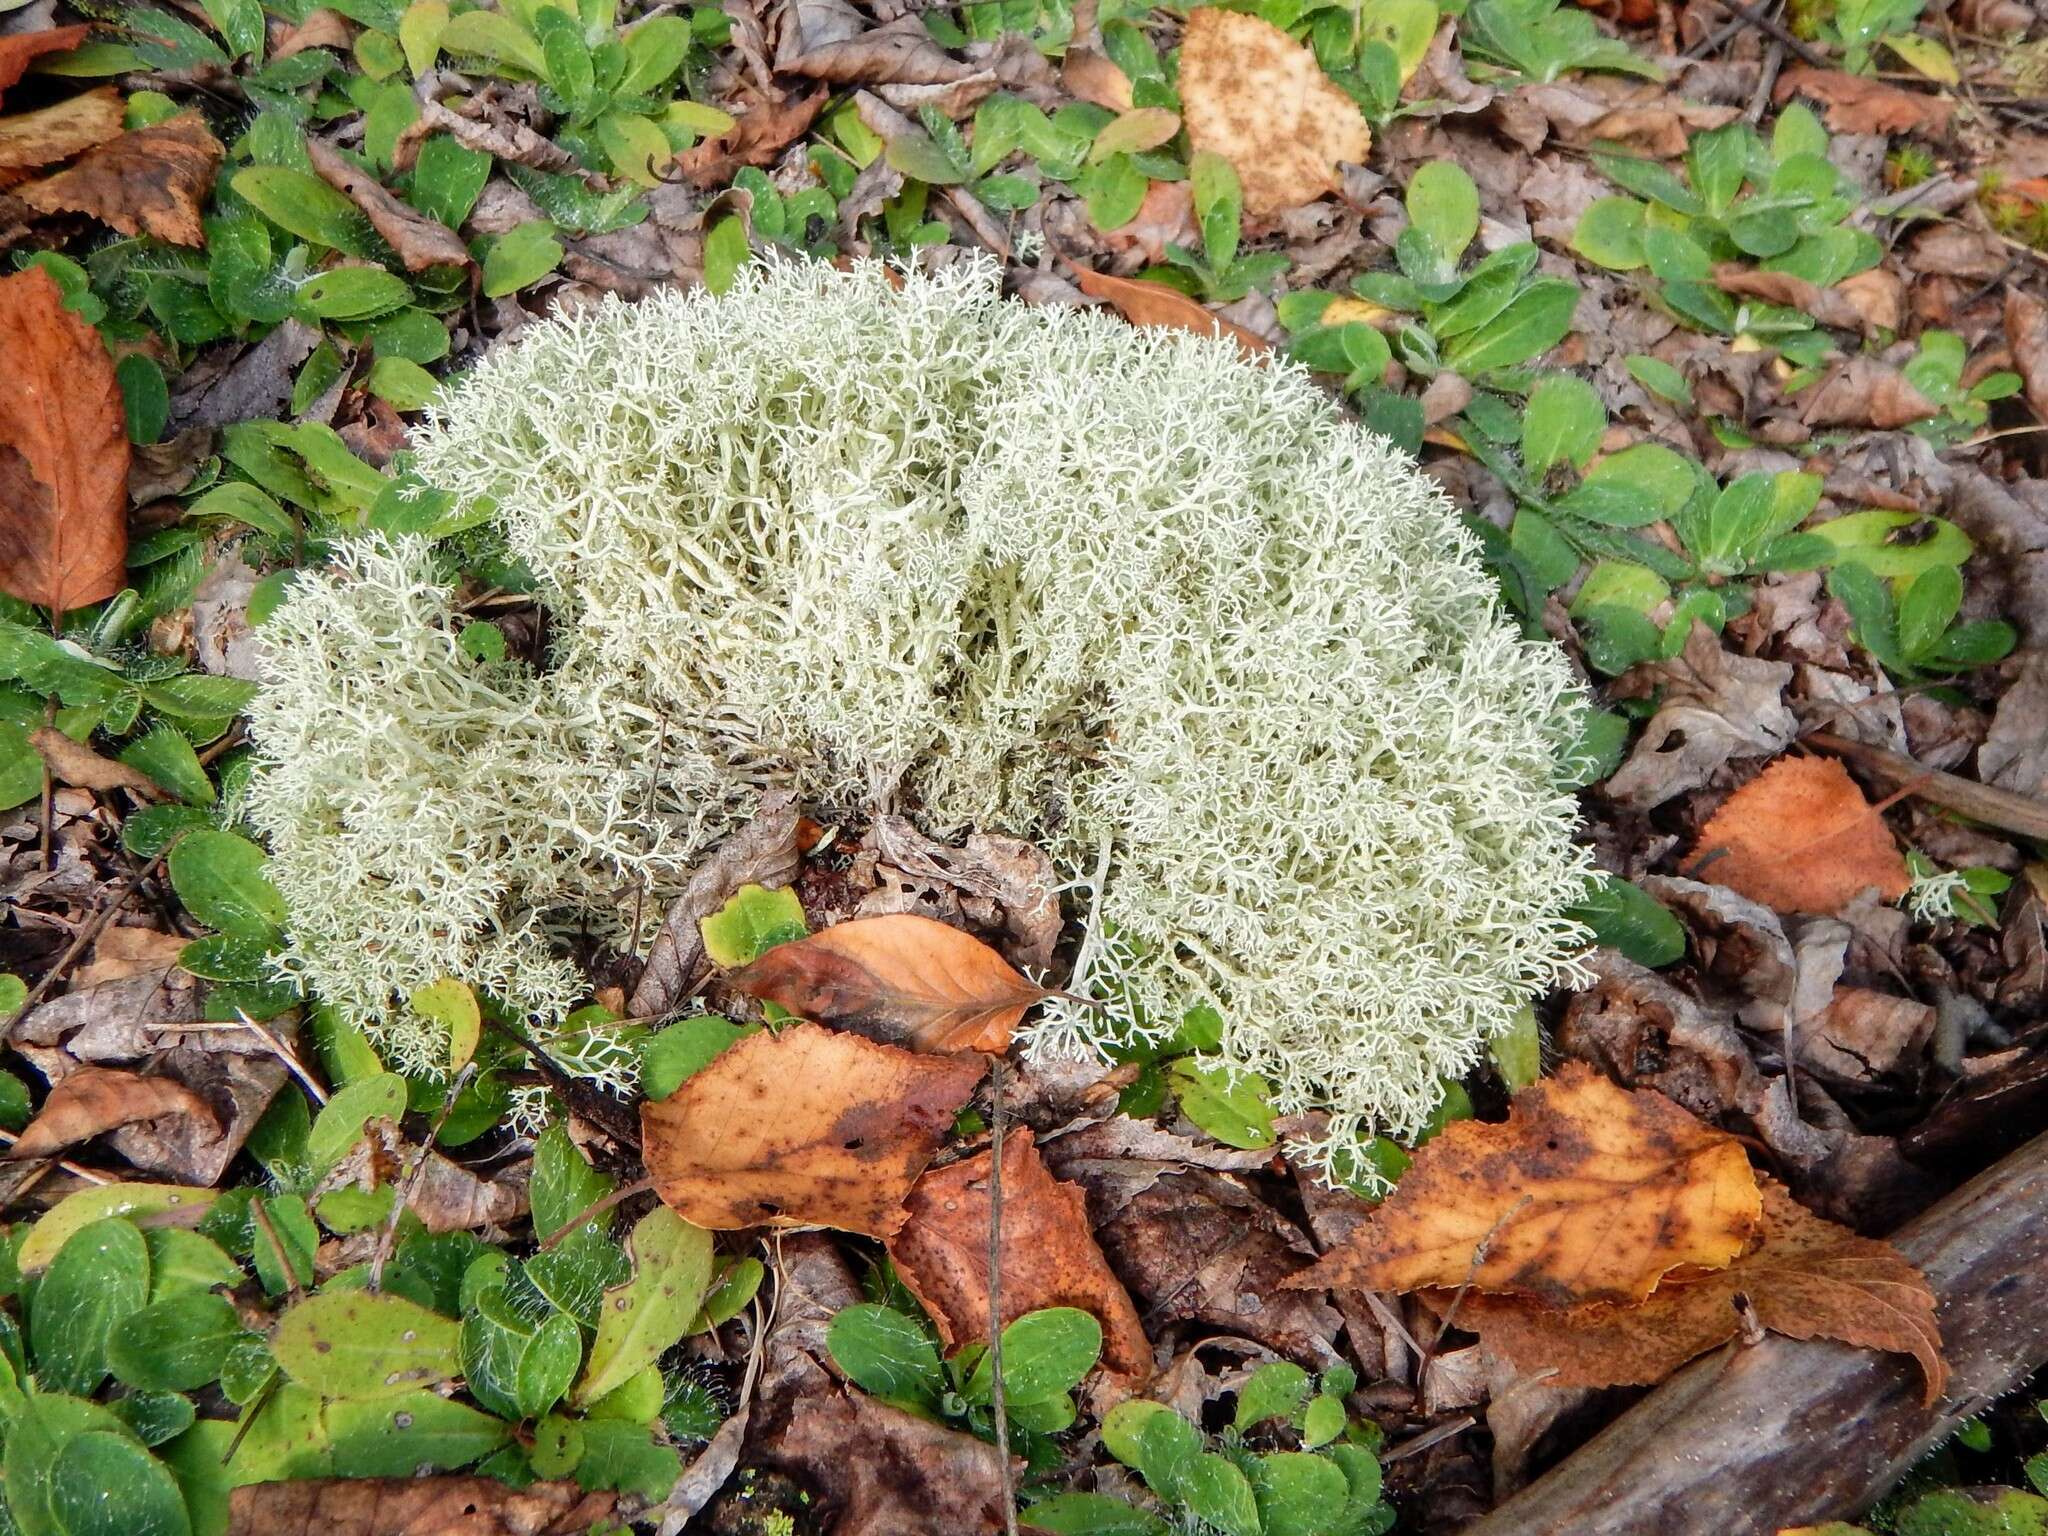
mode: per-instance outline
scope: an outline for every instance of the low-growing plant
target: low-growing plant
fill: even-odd
[[[1827,157],[1828,136],[1813,113],[1796,103],[1781,114],[1768,144],[1746,123],[1738,122],[1691,137],[1683,179],[1661,163],[1613,145],[1595,145],[1591,160],[1611,180],[1637,195],[1602,197],[1586,209],[1572,235],[1572,249],[1598,265],[1619,271],[1648,270],[1660,300],[1677,318],[1698,329],[1770,341],[1801,363],[1817,362],[1824,339],[1796,340],[1814,321],[1797,309],[1730,297],[1711,282],[1716,264],[1753,259],[1766,272],[1785,273],[1824,288],[1877,264],[1884,250],[1874,236],[1844,223],[1857,206],[1853,190]]]
[[[1928,400],[1943,409],[1939,417],[1913,424],[1911,430],[1945,447],[1984,428],[1991,403],[2014,396],[2023,386],[2021,375],[2009,370],[1990,371],[1967,389],[1963,383],[1966,366],[1966,347],[1961,337],[1953,332],[1929,329],[1921,334],[1917,353],[1901,369],[1903,376]]]
[[[1216,1443],[1167,1405],[1143,1399],[1130,1399],[1111,1410],[1102,1424],[1102,1442],[1116,1459],[1139,1474],[1160,1508],[1155,1511],[1114,1496],[1081,1492],[1056,1494],[1029,1505],[1029,1523],[1060,1536],[1159,1536],[1188,1526],[1229,1536],[1375,1536],[1392,1528],[1395,1511],[1381,1499],[1381,1469],[1374,1453],[1378,1432],[1350,1420],[1342,1399],[1356,1381],[1348,1367],[1334,1367],[1317,1382],[1297,1365],[1277,1361],[1254,1372],[1240,1391],[1235,1422]]]
[[[1603,34],[1590,13],[1557,0],[1470,0],[1459,26],[1460,43],[1466,56],[1538,82],[1551,82],[1569,70],[1589,70],[1631,74],[1654,80],[1663,79],[1663,69],[1623,41]]]
[[[1206,150],[1194,155],[1190,171],[1193,210],[1200,234],[1200,249],[1192,251],[1174,242],[1165,247],[1170,267],[1147,274],[1211,303],[1230,303],[1274,282],[1290,263],[1285,253],[1239,255],[1243,199],[1238,176],[1227,160]]]

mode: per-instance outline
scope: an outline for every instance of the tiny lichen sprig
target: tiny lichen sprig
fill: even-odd
[[[294,921],[293,962],[319,990],[394,1031],[388,1000],[435,974],[457,975],[540,1018],[560,1015],[579,985],[549,938],[571,924],[624,941],[626,892],[657,901],[769,781],[856,813],[884,796],[940,836],[978,827],[1034,838],[1087,901],[1080,989],[1106,1006],[1054,1008],[1032,1034],[1034,1049],[1075,1051],[1172,1031],[1187,1007],[1206,1002],[1224,1018],[1223,1058],[1272,1082],[1278,1109],[1328,1112],[1322,1157],[1377,1129],[1411,1133],[1534,989],[1570,979],[1585,934],[1566,917],[1590,871],[1559,770],[1581,706],[1566,658],[1504,622],[1468,531],[1412,461],[1344,416],[1296,367],[1248,363],[1232,346],[1101,315],[1003,301],[991,270],[968,263],[928,275],[775,263],[747,271],[726,296],[665,294],[534,327],[446,392],[417,448],[420,472],[464,507],[495,506],[497,531],[540,582],[555,648],[539,673],[463,654],[425,546],[366,541],[291,596],[266,629],[273,672],[255,734],[268,770],[256,795]]]

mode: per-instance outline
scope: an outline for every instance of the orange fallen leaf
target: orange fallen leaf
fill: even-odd
[[[1635,1385],[1659,1382],[1688,1360],[1737,1336],[1743,1326],[1736,1300],[1744,1297],[1762,1327],[1798,1339],[1827,1338],[1866,1348],[1910,1354],[1921,1364],[1928,1405],[1939,1399],[1947,1376],[1932,1292],[1924,1276],[1888,1243],[1867,1239],[1807,1212],[1783,1187],[1763,1180],[1764,1229],[1757,1245],[1723,1270],[1670,1274],[1646,1300],[1632,1307],[1600,1303],[1557,1310],[1521,1299],[1468,1294],[1455,1312],[1455,1325],[1473,1332],[1522,1371],[1554,1370],[1550,1385],[1568,1387]],[[1455,1292],[1430,1292],[1426,1299],[1441,1312],[1449,1309]]]
[[[1019,1126],[1005,1136],[1002,1169],[1002,1312],[1004,1325],[1030,1311],[1059,1305],[1091,1312],[1103,1326],[1103,1362],[1111,1372],[1142,1383],[1152,1372],[1153,1352],[1127,1290],[1109,1266],[1092,1233],[1082,1189],[1052,1177],[1035,1146],[1030,1129]],[[887,1247],[899,1275],[931,1316],[945,1346],[988,1337],[988,1265],[991,1153],[986,1153],[924,1174],[906,1200],[909,1218]]]
[[[1782,757],[1729,797],[1701,831],[1687,868],[1701,879],[1727,887],[1780,912],[1834,915],[1867,887],[1876,887],[1883,901],[1897,900],[1910,886],[1910,875],[1886,825],[1838,760],[1820,757]]]
[[[1120,113],[1133,106],[1133,86],[1125,72],[1102,52],[1084,47],[1069,47],[1062,60],[1061,83],[1068,92],[1080,99]]]
[[[758,101],[725,134],[707,140],[677,155],[677,164],[687,180],[698,188],[726,185],[741,166],[770,166],[787,146],[803,135],[830,99],[831,86],[822,84],[808,94],[795,90],[778,102]]]
[[[0,357],[6,358],[7,386],[0,390],[0,592],[61,611],[109,597],[125,585],[127,478],[130,456],[122,398],[109,354],[95,329],[63,307],[60,289],[44,270],[34,267],[0,280]]]
[[[1390,1197],[1336,1250],[1285,1283],[1289,1288],[1401,1290],[1467,1284],[1480,1291],[1526,1294],[1560,1306],[1595,1300],[1638,1301],[1678,1266],[1722,1267],[1738,1256],[1760,1220],[1760,1194],[1743,1149],[1732,1137],[1709,1129],[1658,1092],[1624,1090],[1576,1062],[1515,1095],[1506,1123],[1454,1122],[1422,1147]]]
[[[727,978],[729,985],[802,1016],[880,1040],[904,1043],[923,1051],[1006,1050],[1011,1032],[1029,1007],[1053,994],[1025,979],[987,944],[946,924],[912,913],[846,921],[803,939],[778,945]]]
[[[225,151],[197,111],[188,111],[96,147],[62,172],[16,189],[14,196],[45,213],[80,212],[129,235],[147,233],[172,243],[196,247],[205,244],[200,214]]]
[[[1835,132],[1888,134],[1914,132],[1938,135],[1946,131],[1957,105],[1953,97],[1912,91],[1875,79],[1844,72],[1799,66],[1785,71],[1779,78],[1773,97],[1781,105],[1796,94],[1822,104],[1827,126]]]
[[[1135,325],[1180,329],[1211,337],[1231,336],[1249,354],[1256,356],[1269,351],[1271,344],[1257,334],[1210,312],[1195,300],[1161,284],[1111,276],[1076,267],[1074,280],[1086,295],[1106,300]]]
[[[189,1116],[218,1130],[218,1121],[204,1099],[182,1083],[166,1077],[148,1077],[113,1069],[88,1066],[77,1068],[54,1085],[40,1110],[4,1155],[12,1159],[48,1157],[69,1146],[118,1127],[173,1115]]]
[[[92,90],[41,109],[0,118],[0,186],[13,174],[54,164],[119,135],[123,125],[123,103],[118,89],[110,86]]]
[[[880,1238],[892,1236],[906,1220],[902,1202],[986,1069],[980,1057],[925,1055],[809,1023],[760,1032],[732,1044],[665,1099],[642,1104],[643,1158],[658,1195],[681,1215],[701,1227],[728,1230],[760,1225],[823,1225]]]
[[[67,51],[77,47],[85,41],[89,29],[87,25],[79,24],[40,31],[0,36],[0,95],[19,81],[35,58],[48,53]]]
[[[1180,55],[1178,80],[1189,142],[1194,151],[1212,150],[1231,163],[1242,185],[1245,213],[1255,218],[1273,215],[1306,203],[1336,189],[1338,162],[1363,162],[1370,147],[1371,134],[1357,105],[1326,76],[1310,50],[1267,21],[1242,13],[1205,5],[1189,14]]]

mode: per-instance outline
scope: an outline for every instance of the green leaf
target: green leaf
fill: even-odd
[[[482,268],[483,293],[490,298],[502,297],[518,292],[553,272],[563,258],[564,249],[555,237],[554,225],[546,220],[532,220],[516,226],[494,240],[485,255]],[[467,14],[481,16],[493,13],[473,12]]]
[[[1102,1420],[1101,1431],[1104,1446],[1121,1462],[1139,1471],[1149,1487],[1163,1498],[1172,1499],[1186,1468],[1202,1453],[1203,1441],[1200,1430],[1166,1405],[1135,1397],[1115,1406]]]
[[[264,872],[268,859],[260,847],[234,833],[203,830],[188,833],[172,848],[167,862],[171,881],[181,901],[194,916],[215,929],[241,937],[266,940],[278,934],[289,915],[283,899]]]
[[[1170,1080],[1184,1114],[1205,1132],[1227,1145],[1245,1149],[1261,1149],[1273,1145],[1275,1138],[1269,1085],[1253,1072],[1233,1071],[1226,1066],[1203,1066],[1198,1058],[1184,1057],[1171,1063]]]
[[[405,1392],[459,1375],[458,1324],[422,1306],[392,1295],[345,1291],[332,1291],[308,1297],[288,1309],[279,1321],[269,1346],[280,1367],[296,1382],[328,1398],[379,1398]]]
[[[1476,235],[1479,221],[1478,189],[1469,174],[1451,160],[1439,159],[1426,162],[1415,172],[1404,195],[1410,226],[1425,236],[1443,260],[1453,265]]]
[[[912,131],[890,140],[883,154],[887,164],[907,177],[938,186],[959,185],[971,179],[971,165],[958,163],[936,140],[924,133]]]
[[[196,1408],[189,1398],[176,1392],[158,1391],[130,1391],[114,1399],[110,1406],[136,1438],[148,1447],[160,1446],[190,1428],[196,1419]]]
[[[1644,265],[1644,205],[1635,198],[1610,196],[1598,199],[1586,208],[1574,230],[1570,243],[1573,250],[1598,266],[1617,271],[1634,270]]]
[[[1489,1042],[1489,1053],[1502,1080],[1512,1094],[1532,1084],[1541,1077],[1542,1038],[1540,1025],[1533,1008],[1525,1003],[1518,1009],[1511,1030],[1495,1035]],[[1613,720],[1625,727],[1619,716],[1607,715],[1600,717]]]
[[[926,1401],[935,1399],[944,1386],[944,1375],[933,1341],[918,1321],[893,1308],[873,1303],[859,1303],[838,1310],[827,1329],[826,1346],[839,1370],[865,1390],[886,1399]]]
[[[649,1366],[683,1337],[710,1287],[714,1247],[710,1233],[682,1219],[663,1204],[637,1222],[627,1242],[634,1269],[627,1283],[606,1292],[586,1369],[570,1400],[583,1407],[606,1395]]]
[[[522,1347],[515,1362],[513,1375],[514,1395],[524,1416],[537,1417],[548,1410],[567,1393],[583,1360],[583,1338],[575,1321],[561,1311],[551,1311]]]
[[[374,1119],[400,1120],[405,1111],[407,1099],[406,1081],[395,1073],[379,1072],[351,1081],[333,1094],[314,1122],[307,1144],[307,1158],[316,1180],[344,1160],[361,1139],[368,1123]]]
[[[119,755],[120,761],[136,769],[189,804],[200,806],[213,804],[217,798],[215,789],[188,738],[168,725],[158,725],[122,749]]]
[[[1632,354],[1625,359],[1625,365],[1633,378],[1651,393],[1688,412],[1694,408],[1693,392],[1689,383],[1676,367],[1657,358],[1643,354]]]
[[[431,69],[439,54],[442,35],[450,18],[450,10],[447,0],[412,0],[400,20],[397,35],[408,70],[416,80]]]
[[[595,82],[594,68],[590,50],[583,39],[581,26],[569,13],[553,5],[538,5],[531,12],[532,29],[540,45],[545,77],[558,93],[573,106],[579,105],[590,96]]]
[[[529,1195],[534,1231],[545,1239],[589,1207],[613,1192],[614,1182],[589,1164],[583,1157],[559,1121],[537,1138]],[[610,1231],[609,1215],[594,1220],[590,1225],[604,1236]]]
[[[1272,1418],[1291,1420],[1306,1399],[1311,1385],[1309,1374],[1300,1366],[1288,1361],[1274,1361],[1259,1367],[1239,1390],[1233,1424],[1241,1432]]]
[[[187,510],[190,517],[222,517],[232,519],[278,539],[294,538],[297,530],[293,521],[273,499],[255,486],[243,481],[227,481],[215,486],[191,504]]]
[[[710,1013],[681,1020],[650,1037],[641,1049],[641,1088],[649,1100],[665,1099],[730,1045],[755,1030]]]
[[[1568,334],[1580,294],[1579,286],[1564,279],[1544,278],[1531,283],[1498,317],[1454,343],[1445,354],[1446,365],[1468,378],[1531,361],[1551,349]]]
[[[451,17],[439,31],[438,41],[441,51],[479,56],[512,65],[536,77],[547,77],[547,61],[539,45],[510,15],[500,12],[476,10]]]
[[[15,1255],[21,1272],[31,1274],[48,1267],[73,1237],[88,1226],[110,1217],[171,1211],[204,1212],[216,1196],[210,1190],[183,1186],[134,1182],[100,1186],[68,1195],[37,1220]]]
[[[1957,567],[1943,565],[1928,569],[1913,579],[1898,600],[1897,633],[1899,646],[1906,656],[1917,660],[1932,653],[1960,609],[1963,596],[1963,582]]]
[[[1302,1444],[1311,1449],[1333,1442],[1343,1431],[1346,1421],[1346,1413],[1341,1399],[1326,1393],[1319,1395],[1308,1404],[1304,1414],[1302,1426]]]
[[[273,224],[312,244],[364,257],[375,249],[376,239],[366,217],[348,198],[311,173],[284,166],[254,165],[237,172],[230,181],[233,190]]]
[[[1835,546],[1837,563],[1858,566],[1876,576],[1889,579],[1910,578],[1939,566],[1960,566],[1971,554],[1972,544],[1962,529],[1944,519],[1926,518],[1908,511],[1871,510],[1852,513],[1816,524],[1806,531]]]
[[[711,225],[706,234],[704,246],[705,281],[708,289],[715,295],[722,295],[730,290],[739,273],[752,257],[745,222],[738,215],[730,215]]]
[[[144,1232],[150,1258],[151,1274],[149,1300],[152,1305],[172,1297],[219,1286],[239,1286],[247,1277],[239,1265],[215,1243],[200,1234],[173,1227],[153,1227]],[[304,1103],[296,1094],[289,1096],[293,1101]]]
[[[188,1536],[191,1527],[182,1492],[168,1470],[129,1435],[91,1428],[62,1442],[48,1471],[48,1504],[53,1530],[68,1536]]]
[[[1632,883],[1609,874],[1601,874],[1584,900],[1573,906],[1568,915],[1591,928],[1596,942],[1617,949],[1638,964],[1653,968],[1669,964],[1684,956],[1686,946],[1685,929],[1666,907]]]
[[[399,356],[380,355],[374,361],[363,383],[368,391],[400,412],[412,412],[427,408],[439,390],[439,382],[416,362]]]
[[[1252,1464],[1252,1477],[1263,1536],[1320,1536],[1331,1529],[1333,1516],[1345,1508],[1350,1499],[1349,1483],[1342,1468],[1326,1457],[1302,1452],[1279,1452],[1261,1455]],[[1318,1402],[1335,1401],[1319,1397]]]
[[[421,145],[411,178],[409,201],[417,211],[451,229],[459,228],[471,211],[489,175],[493,161],[489,154],[465,147],[446,134],[433,136]]]
[[[639,95],[651,92],[668,80],[680,68],[688,54],[693,38],[692,24],[686,16],[662,15],[643,21],[624,37],[627,66],[619,88],[624,95]]]
[[[582,1458],[586,1445],[581,1423],[552,1413],[535,1427],[530,1455],[534,1471],[543,1477],[560,1477],[572,1472]]]
[[[1026,1525],[1059,1536],[1170,1536],[1170,1527],[1159,1516],[1107,1495],[1085,1492],[1068,1492],[1035,1502],[1022,1511]]]
[[[1582,470],[1596,451],[1607,424],[1607,413],[1595,389],[1577,376],[1560,374],[1543,377],[1530,393],[1523,422],[1522,445],[1524,468],[1530,475],[1541,478],[1554,464],[1567,463]]]
[[[247,1333],[233,1305],[214,1291],[190,1291],[147,1306],[118,1320],[108,1339],[106,1360],[114,1375],[131,1386],[152,1391],[178,1392],[197,1389],[217,1379],[230,1348]]]
[[[130,442],[139,445],[154,444],[161,435],[169,416],[169,392],[161,367],[151,358],[141,353],[130,353],[120,359],[115,368],[116,378],[122,395],[127,435]]]
[[[18,1132],[28,1121],[33,1111],[27,1085],[11,1072],[0,1071],[0,1129]],[[15,1009],[6,1009],[0,1016],[13,1013]]]
[[[423,1389],[380,1400],[336,1402],[327,1408],[326,1417],[332,1447],[334,1476],[346,1478],[409,1478],[470,1465],[504,1445],[513,1437],[511,1427],[503,1421]]]
[[[293,1288],[310,1285],[314,1277],[314,1261],[320,1237],[304,1198],[294,1195],[274,1195],[251,1200],[252,1263],[268,1295],[280,1295]],[[268,1225],[268,1231],[254,1222],[253,1213],[259,1209]]]
[[[1006,1402],[1025,1407],[1059,1398],[1081,1381],[1099,1360],[1102,1341],[1101,1325],[1091,1314],[1076,1308],[1058,1307],[1030,1311],[1002,1329],[1003,1376]],[[976,1363],[961,1393],[970,1403],[992,1402],[993,1357],[985,1351]]]
[[[1176,1499],[1202,1520],[1229,1536],[1262,1536],[1262,1526],[1256,1497],[1244,1473],[1234,1463],[1215,1453],[1205,1453],[1197,1457],[1182,1474],[1176,1490]]]
[[[145,701],[163,713],[186,721],[223,723],[245,710],[255,697],[257,685],[230,677],[188,674],[146,685],[141,691]]]
[[[148,1253],[141,1233],[126,1219],[100,1219],[76,1232],[63,1245],[36,1288],[29,1319],[28,1337],[38,1376],[48,1390],[86,1394],[93,1393],[108,1374],[107,1355],[110,1336],[117,1320],[144,1308],[148,1291]]]
[[[447,1070],[452,1074],[460,1071],[473,1057],[481,1038],[482,1016],[476,995],[468,985],[454,978],[444,977],[414,989],[409,1000],[412,1011],[447,1034],[450,1042]]]
[[[720,967],[733,968],[748,965],[774,946],[807,936],[809,931],[800,900],[791,886],[771,891],[755,883],[743,886],[719,911],[700,920],[699,927],[707,957]]]
[[[667,1499],[681,1473],[681,1459],[675,1449],[656,1443],[649,1428],[616,1420],[596,1419],[583,1422],[584,1452],[573,1473],[579,1485],[587,1490],[615,1489],[655,1501]]]
[[[310,321],[364,321],[398,310],[410,302],[413,294],[404,281],[379,267],[341,266],[314,275],[298,288],[295,303],[302,316]]]

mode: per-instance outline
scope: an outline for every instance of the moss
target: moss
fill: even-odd
[[[908,278],[785,264],[751,272],[725,298],[667,296],[540,327],[480,366],[446,401],[420,443],[419,468],[468,507],[491,501],[511,551],[541,577],[558,639],[546,676],[478,664],[458,651],[420,546],[363,544],[333,577],[302,585],[270,625],[273,674],[255,729],[269,771],[257,798],[295,921],[295,961],[324,993],[377,1019],[388,991],[454,973],[544,1013],[560,1011],[577,984],[546,942],[550,924],[595,922],[615,934],[639,876],[657,899],[764,781],[785,781],[837,808],[907,808],[939,835],[978,825],[1040,840],[1079,888],[1090,919],[1077,983],[1112,1006],[1055,1013],[1035,1028],[1035,1049],[1071,1052],[1115,1032],[1164,1033],[1197,1001],[1221,1010],[1226,1055],[1274,1081],[1280,1108],[1331,1110],[1333,1145],[1371,1126],[1410,1131],[1532,990],[1567,975],[1582,934],[1563,915],[1585,880],[1556,760],[1575,725],[1576,693],[1563,655],[1508,626],[1453,509],[1395,448],[1354,425],[1297,369],[1247,363],[1229,346],[1098,315],[1003,302],[984,268]]]

